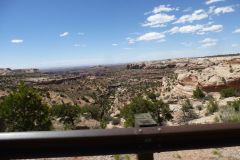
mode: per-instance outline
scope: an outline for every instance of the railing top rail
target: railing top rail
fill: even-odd
[[[113,154],[155,152],[171,151],[189,149],[197,149],[215,147],[235,146],[240,144],[240,124],[207,124],[203,125],[194,125],[172,126],[137,128],[114,129],[102,130],[104,129],[94,130],[85,130],[63,131],[52,131],[30,132],[20,132],[0,133],[0,158],[31,158],[54,157],[79,156],[85,156]]]

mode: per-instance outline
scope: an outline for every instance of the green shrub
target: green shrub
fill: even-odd
[[[114,159],[117,160],[130,160],[130,156],[128,155],[113,155]]]
[[[61,105],[56,105],[52,106],[51,111],[51,115],[56,118],[59,118],[59,121],[63,123],[65,126],[69,126],[65,128],[74,128],[75,124],[75,120],[80,116],[80,107],[75,105],[65,104],[59,104]]]
[[[210,99],[207,105],[207,112],[208,114],[212,114],[217,111],[218,111],[218,106],[217,102],[213,99]]]
[[[237,89],[231,88],[227,88],[225,89],[224,89],[220,91],[221,97],[227,98],[228,97],[234,97],[239,95],[239,91]]]
[[[152,115],[153,119],[155,119],[158,124],[160,125],[164,122],[173,118],[171,114],[172,112],[169,107],[169,105],[165,103],[161,100],[157,101],[153,101],[142,98],[144,97],[139,96],[132,99],[131,103],[123,107],[122,111],[121,109],[121,114],[126,121],[125,124],[127,127],[130,126],[134,127],[134,120],[135,122],[134,116],[135,114],[142,113],[149,113]]]
[[[240,121],[240,100],[239,100],[232,102],[228,103],[228,105],[222,108],[220,112],[219,119],[223,122],[232,122],[239,123]]]
[[[1,102],[0,107],[0,119],[2,119],[4,124],[6,128],[4,129],[7,131],[33,131],[50,130],[51,128],[51,122],[49,116],[49,107],[45,104],[42,101],[42,99],[37,90],[33,88],[26,86],[22,81],[17,87],[17,89],[13,91],[10,95],[4,98],[3,102]]]
[[[212,154],[218,156],[219,157],[223,157],[221,151],[220,150],[216,148],[216,150],[215,148],[212,152]]]
[[[96,120],[100,122],[101,128],[106,128],[107,124],[111,119],[109,114],[108,111],[108,106],[90,105],[92,106],[86,106],[82,107],[81,112],[86,115],[90,118]]]
[[[203,91],[198,87],[193,91],[193,97],[197,99],[201,99],[205,97],[205,95]]]
[[[180,123],[185,123],[191,120],[198,118],[197,114],[195,113],[193,109],[194,109],[189,99],[186,99],[184,103],[182,104],[181,111],[182,113],[179,120]]]
[[[148,92],[147,95],[148,98],[152,100],[156,100],[157,99],[157,95],[152,92]]]
[[[108,121],[106,119],[102,119],[100,122],[100,126],[103,130],[104,129],[107,127]]]

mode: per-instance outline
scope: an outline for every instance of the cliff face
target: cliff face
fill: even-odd
[[[39,73],[39,70],[37,69],[17,69],[13,70],[9,68],[4,68],[0,69],[0,76],[3,75],[1,76],[8,75],[23,74],[28,74]]]
[[[171,91],[172,96],[178,97],[191,97],[194,89],[198,86],[207,92],[218,92],[225,88],[230,88],[228,87],[236,88],[240,88],[240,56],[236,57],[215,57],[206,59],[202,58],[189,59],[185,62],[179,60],[175,61],[176,65],[182,67],[176,67],[175,73],[177,77],[175,84],[169,84],[173,88]]]

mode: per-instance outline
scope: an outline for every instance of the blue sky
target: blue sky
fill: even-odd
[[[40,68],[89,65],[122,63],[149,60],[184,57],[190,57],[239,52],[240,48],[240,5],[239,0],[149,0],[42,0],[0,0],[0,68],[8,67],[13,68]]]

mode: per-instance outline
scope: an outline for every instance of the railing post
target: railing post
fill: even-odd
[[[155,122],[150,114],[151,113],[144,113],[140,114],[135,114],[135,128],[148,127],[158,126],[157,125],[157,123]],[[154,156],[152,155],[155,153],[142,153],[137,155],[137,160],[154,160]]]
[[[137,156],[137,160],[153,160],[154,159],[153,154],[154,153],[144,153],[142,154],[138,154]]]

